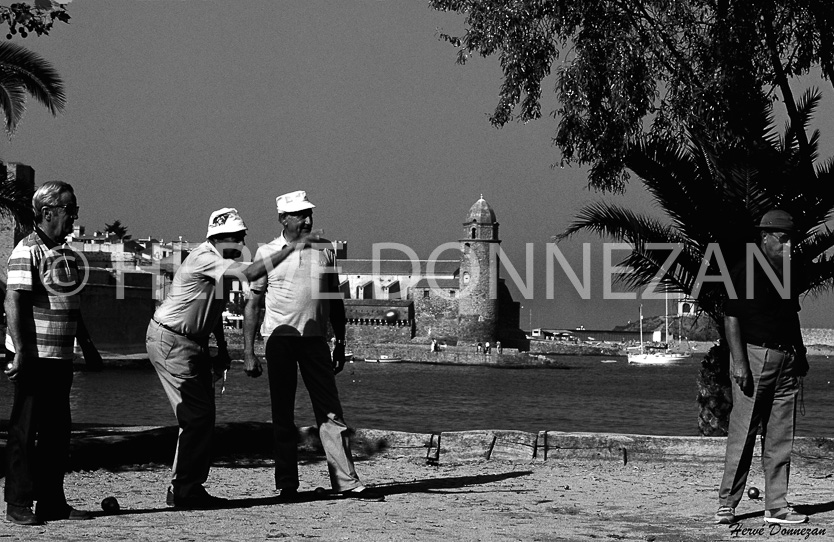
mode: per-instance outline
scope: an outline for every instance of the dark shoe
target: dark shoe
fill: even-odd
[[[67,504],[57,507],[49,507],[38,505],[36,508],[36,514],[39,519],[45,521],[72,520],[88,520],[93,519],[93,515],[90,511],[78,510]]]
[[[716,513],[714,517],[716,524],[732,524],[735,520],[735,508],[728,506],[721,506]]]
[[[385,495],[379,491],[365,487],[357,488],[340,493],[341,496],[348,498],[353,498],[368,501],[374,501],[378,502],[385,501]]]
[[[208,493],[204,488],[200,487],[196,489],[190,494],[184,497],[175,496],[171,487],[169,487],[166,496],[166,505],[179,509],[190,510],[199,510],[223,508],[228,506],[229,500],[213,496]]]
[[[20,525],[42,525],[43,521],[33,512],[31,506],[25,507],[8,504],[7,507],[6,519],[11,522]]]

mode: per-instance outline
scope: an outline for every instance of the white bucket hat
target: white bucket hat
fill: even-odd
[[[207,238],[221,234],[234,233],[248,230],[244,222],[235,208],[223,208],[212,213],[209,220],[207,234]]]
[[[295,191],[276,197],[276,203],[277,209],[279,213],[292,213],[314,208],[315,206],[308,199],[305,191]]]

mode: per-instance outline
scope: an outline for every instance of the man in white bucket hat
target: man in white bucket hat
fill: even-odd
[[[254,354],[254,343],[261,303],[265,302],[265,310],[263,334],[265,338],[275,446],[275,486],[283,500],[290,501],[297,499],[299,483],[297,460],[297,430],[294,419],[294,408],[298,374],[299,370],[312,401],[321,441],[326,454],[332,489],[343,496],[376,501],[385,500],[382,493],[364,486],[356,473],[350,449],[349,430],[344,420],[335,377],[345,365],[345,316],[344,303],[338,291],[338,278],[333,247],[329,241],[323,240],[317,245],[307,246],[282,262],[265,277],[250,284],[250,296],[244,311],[244,353],[247,373],[254,377],[260,374],[260,362]],[[294,242],[312,229],[313,206],[304,191],[295,191],[276,197],[279,222],[284,226],[282,235],[259,249],[256,258]],[[332,326],[336,342],[332,356],[326,339],[328,321]]]
[[[215,402],[212,373],[227,369],[230,362],[221,319],[227,296],[223,279],[234,278],[244,281],[251,281],[263,276],[300,246],[318,240],[320,234],[308,231],[294,242],[272,252],[264,251],[250,264],[236,261],[242,254],[247,227],[235,208],[223,208],[211,214],[207,231],[207,240],[191,252],[176,272],[168,295],[156,311],[149,325],[146,340],[149,357],[158,374],[175,414],[180,428],[172,471],[172,482],[167,492],[166,505],[184,509],[203,509],[223,506],[225,500],[210,495],[203,486],[207,479],[210,466],[211,444],[215,420]],[[213,363],[221,365],[215,368],[208,352],[208,340],[211,333],[215,335],[219,353]]]

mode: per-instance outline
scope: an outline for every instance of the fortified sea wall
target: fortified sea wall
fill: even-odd
[[[804,328],[802,330],[803,342],[807,345],[817,345],[834,346],[834,329],[814,328]]]

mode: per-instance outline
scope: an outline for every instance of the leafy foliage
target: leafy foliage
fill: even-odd
[[[124,240],[129,240],[132,236],[127,234],[127,227],[122,224],[119,220],[115,220],[112,224],[105,224],[105,232],[109,235],[114,235],[117,239]]]
[[[40,56],[25,48],[9,42],[2,42],[0,46],[0,106],[5,118],[5,129],[9,135],[13,134],[25,110],[26,94],[30,95],[37,101],[46,106],[53,115],[64,109],[66,101],[63,84],[59,75],[52,65]]]
[[[634,249],[624,262],[634,270],[621,278],[632,288],[644,287],[659,271],[663,275],[661,286],[666,290],[691,294],[697,291],[699,306],[719,323],[722,319],[722,307],[726,294],[720,282],[696,283],[705,259],[713,251],[719,253],[728,267],[745,255],[745,244],[754,239],[754,226],[758,218],[771,208],[782,208],[791,213],[802,235],[794,243],[793,258],[810,270],[809,291],[830,288],[834,282],[834,262],[826,252],[834,246],[834,234],[825,224],[834,214],[834,171],[831,160],[810,168],[802,159],[797,140],[797,129],[789,123],[781,137],[773,133],[770,108],[765,106],[756,125],[761,128],[757,140],[720,150],[715,148],[700,133],[694,132],[687,147],[669,141],[643,139],[632,147],[624,159],[630,170],[638,176],[671,223],[666,223],[602,201],[581,208],[568,228],[555,239],[561,240],[583,230],[630,243]],[[803,131],[819,101],[818,91],[808,91],[797,104]],[[673,244],[681,248],[681,253],[669,268],[663,268],[669,248],[658,249],[654,243]],[[718,257],[708,259],[707,276],[721,275]],[[815,157],[820,134],[814,132],[809,140]]]
[[[746,0],[734,2],[699,0],[429,0],[431,8],[464,14],[466,30],[462,37],[440,31],[440,37],[458,48],[458,62],[463,63],[474,55],[499,55],[504,80],[491,122],[499,127],[516,118],[524,122],[542,117],[540,98],[544,79],[556,70],[555,90],[561,106],[554,114],[559,120],[554,142],[562,152],[562,163],[591,164],[589,184],[604,190],[622,190],[628,178],[625,162],[632,146],[646,135],[685,143],[693,126],[698,126],[715,146],[732,145],[747,138],[758,113],[780,90],[793,123],[799,125],[792,107],[794,101],[788,80],[819,66],[827,79],[834,80],[834,11],[827,0]]]
[[[9,218],[15,218],[23,227],[31,227],[34,222],[34,216],[31,202],[32,196],[32,192],[31,187],[27,187],[20,183],[9,177],[5,163],[0,162],[0,215]]]
[[[11,40],[16,34],[25,39],[30,33],[35,33],[39,36],[48,35],[56,21],[68,23],[71,17],[63,5],[51,0],[35,0],[34,5],[26,3],[14,3],[9,6],[0,6],[0,24],[7,24],[9,31],[5,38]]]
[[[580,231],[588,231],[629,243],[634,247],[623,263],[631,268],[631,273],[620,277],[633,288],[646,287],[656,275],[661,275],[661,289],[692,295],[723,333],[723,305],[728,295],[722,282],[698,281],[704,277],[721,275],[745,254],[745,245],[755,239],[754,226],[761,215],[775,207],[791,212],[799,233],[792,247],[792,260],[805,268],[809,280],[800,290],[808,292],[830,289],[834,284],[834,260],[828,252],[834,245],[834,233],[825,225],[834,215],[834,171],[831,160],[815,164],[819,135],[816,131],[807,138],[809,155],[800,149],[799,132],[804,132],[820,99],[818,91],[807,91],[795,105],[800,126],[788,123],[782,136],[774,134],[770,107],[762,108],[756,123],[758,138],[723,149],[716,149],[698,130],[692,133],[687,147],[672,141],[645,138],[632,147],[625,157],[625,163],[641,180],[671,223],[666,223],[605,202],[598,202],[580,209],[575,219],[556,240],[565,239]],[[698,401],[702,408],[699,424],[703,434],[725,434],[731,403],[729,385],[729,350],[720,343],[703,361],[698,383],[699,389]],[[658,249],[653,243],[674,244],[682,250],[676,259],[666,267],[669,248]]]

